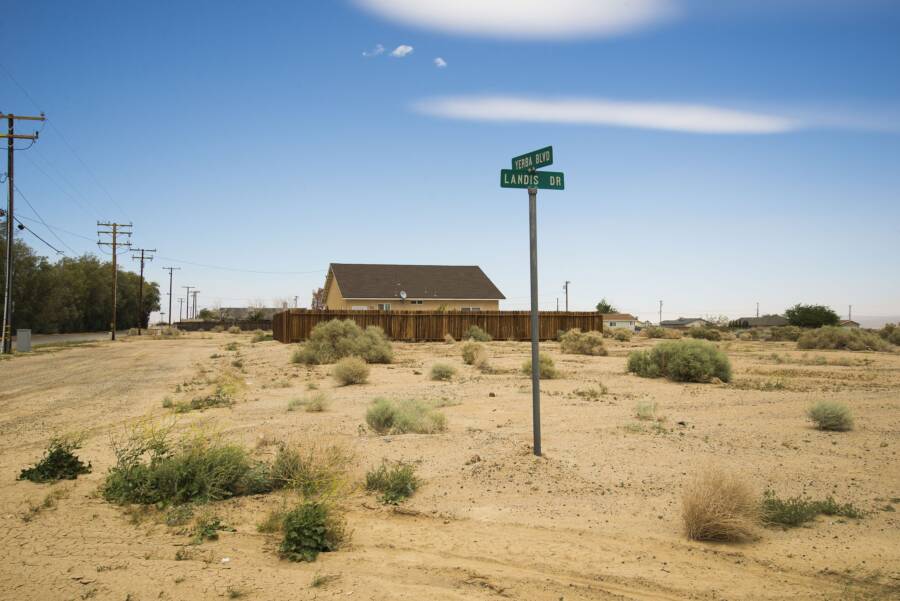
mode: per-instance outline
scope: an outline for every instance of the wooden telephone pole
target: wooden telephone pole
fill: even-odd
[[[8,205],[6,215],[6,261],[3,316],[0,337],[2,341],[0,352],[7,354],[12,353],[12,309],[13,304],[12,291],[13,279],[14,225],[14,143],[16,139],[28,140],[32,143],[38,139],[39,131],[32,134],[15,134],[15,121],[19,120],[40,121],[46,121],[43,113],[39,116],[26,116],[0,113],[0,119],[6,118],[8,122],[8,133],[0,134],[0,138],[7,138],[7,153],[8,165],[7,172],[8,194]]]
[[[132,224],[121,224],[113,222],[97,222],[97,227],[107,227],[111,230],[98,230],[98,236],[109,235],[111,239],[108,241],[98,240],[98,246],[110,246],[112,250],[112,269],[113,273],[112,284],[112,309],[111,332],[111,340],[116,340],[116,325],[117,321],[116,316],[117,294],[117,250],[118,246],[127,246],[130,250],[131,244],[130,240]],[[119,242],[117,237],[121,235],[130,237],[128,242]]]
[[[143,294],[144,272],[145,260],[153,260],[153,256],[144,254],[147,253],[156,252],[156,249],[146,249],[140,248],[138,249],[132,249],[132,252],[139,252],[140,256],[132,256],[133,261],[134,260],[140,259],[140,284],[139,291],[138,314],[138,335],[141,336],[141,328],[143,324]]]
[[[169,271],[169,277],[170,275],[168,298],[169,296],[168,321],[168,325],[171,326],[172,322],[172,291],[173,275],[173,271],[182,269],[177,267],[163,267],[163,269]]]

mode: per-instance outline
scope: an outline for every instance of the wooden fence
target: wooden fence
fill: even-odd
[[[475,324],[497,340],[530,340],[530,311],[490,311],[468,312],[455,311],[445,312],[334,310],[315,311],[304,309],[290,309],[274,315],[272,325],[274,338],[284,343],[300,342],[307,339],[313,328],[319,323],[335,319],[351,319],[363,328],[372,325],[381,327],[390,339],[401,341],[441,341],[448,333],[458,340],[463,338],[465,330]],[[603,325],[601,314],[594,312],[541,312],[539,320],[539,336],[541,340],[557,338],[558,332],[576,328],[586,331],[594,330],[602,331]]]

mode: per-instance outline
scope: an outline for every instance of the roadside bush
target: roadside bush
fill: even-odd
[[[396,504],[413,495],[419,485],[419,481],[415,475],[415,468],[411,464],[399,462],[390,466],[384,461],[379,468],[367,472],[366,479],[366,490],[381,493],[380,500],[386,504]]]
[[[561,376],[555,366],[554,362],[550,356],[540,352],[539,357],[539,375],[540,379],[555,379]],[[529,357],[523,364],[521,369],[522,373],[529,375],[532,373],[532,362]]]
[[[251,339],[251,343],[258,343],[266,341],[270,341],[274,339],[273,334],[264,331],[260,329],[254,331]]]
[[[411,433],[430,434],[444,431],[446,427],[446,416],[427,404],[416,400],[392,401],[384,398],[375,400],[366,412],[366,422],[374,431],[380,434],[398,434]]]
[[[749,486],[736,475],[719,468],[708,468],[693,478],[685,487],[682,498],[682,516],[685,534],[690,539],[702,541],[738,541],[754,537],[754,524],[758,521],[760,510],[759,502]]]
[[[677,330],[666,328],[659,326],[650,326],[642,329],[641,331],[641,335],[647,338],[654,339],[678,339],[682,337],[681,332]]]
[[[326,364],[333,363],[345,357],[356,356],[368,363],[391,363],[393,356],[392,348],[382,329],[376,326],[369,326],[364,330],[351,320],[339,320],[335,319],[315,326],[310,334],[309,340],[294,353],[292,361],[296,363],[313,364]]]
[[[864,513],[850,503],[844,504],[839,504],[830,496],[822,501],[815,501],[798,497],[779,499],[773,491],[765,491],[762,506],[762,519],[765,523],[787,527],[797,527],[812,520],[819,515],[838,516],[859,519],[864,518]]]
[[[797,341],[803,333],[803,329],[797,326],[787,325],[789,326],[778,326],[770,328],[767,333],[767,341]]]
[[[80,448],[79,440],[73,438],[59,437],[53,437],[50,441],[47,449],[42,457],[34,466],[22,469],[18,477],[19,480],[27,480],[37,483],[43,483],[61,480],[71,480],[76,479],[78,475],[91,473],[91,463],[85,464],[73,453]]]
[[[464,363],[470,365],[474,365],[479,357],[486,357],[486,350],[484,345],[473,341],[468,341],[462,347],[461,352]]]
[[[632,331],[625,328],[614,328],[612,332],[615,340],[622,342],[626,342],[631,341],[633,335]]]
[[[228,334],[240,334],[242,331],[240,327],[236,326],[232,326],[227,329]]]
[[[595,331],[591,331],[583,333],[577,328],[568,331],[560,336],[560,348],[562,353],[591,355],[598,356],[604,356],[608,354],[603,342],[603,335],[599,332]]]
[[[476,325],[471,325],[466,331],[463,336],[463,340],[473,340],[477,342],[488,342],[492,340],[492,336]]]
[[[284,516],[282,526],[284,537],[279,549],[281,557],[293,561],[315,561],[320,552],[336,551],[347,535],[344,520],[333,505],[322,501],[303,500],[299,505]]]
[[[665,377],[674,381],[693,382],[708,382],[715,378],[727,383],[731,378],[731,366],[727,356],[711,343],[698,340],[682,340],[658,343],[652,350],[633,351],[629,354],[627,367],[628,371],[643,377]]]
[[[211,327],[211,332],[216,333],[221,333],[225,331],[225,327],[221,325],[217,325],[212,328]]]
[[[362,384],[367,382],[370,370],[368,364],[361,358],[354,356],[350,356],[339,360],[335,365],[332,372],[332,376],[342,385]]]
[[[450,381],[456,372],[455,368],[447,364],[437,363],[432,366],[430,373],[430,379],[434,381]]]
[[[807,415],[814,423],[816,428],[820,430],[831,431],[848,431],[853,429],[853,419],[849,408],[843,403],[832,401],[819,401],[808,410]]]
[[[797,341],[797,348],[802,349],[824,349],[860,351],[879,351],[888,352],[892,350],[891,344],[876,334],[864,330],[830,326],[825,326],[802,334]]]
[[[637,419],[647,421],[655,419],[656,416],[657,404],[649,402],[643,401],[637,404],[635,411],[635,416]]]
[[[445,343],[450,344],[452,344],[456,342],[455,338],[449,333],[445,334],[444,339]]]
[[[160,337],[165,338],[176,338],[181,336],[182,332],[175,327],[171,326],[167,326],[159,329],[159,333]]]
[[[722,338],[721,332],[713,328],[703,327],[694,327],[688,329],[688,335],[693,338],[698,339],[703,339],[713,341],[720,341]]]
[[[892,323],[887,323],[879,332],[880,336],[892,344],[900,346],[900,325]]]
[[[272,489],[283,488],[296,490],[306,497],[333,497],[338,493],[346,489],[349,485],[347,471],[351,458],[350,454],[342,447],[337,445],[328,445],[306,444],[302,446],[281,444],[269,472]]]

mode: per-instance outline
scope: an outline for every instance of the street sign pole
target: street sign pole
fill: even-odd
[[[530,265],[531,317],[532,392],[533,410],[533,452],[535,456],[541,456],[540,394],[539,332],[538,291],[537,256],[537,227],[536,223],[537,217],[537,188],[528,188],[529,202],[530,254]]]

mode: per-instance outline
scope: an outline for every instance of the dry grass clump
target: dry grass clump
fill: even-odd
[[[466,331],[463,336],[463,340],[473,340],[477,342],[488,342],[492,340],[492,336],[476,325],[471,325]]]
[[[332,371],[332,376],[342,385],[362,384],[367,382],[370,371],[368,364],[361,358],[354,356],[350,356],[339,360],[335,365]]]
[[[238,326],[232,326],[227,329],[228,334],[240,334],[242,333],[242,329]]]
[[[318,392],[303,398],[293,399],[289,401],[287,410],[290,412],[303,409],[307,412],[323,412],[327,410],[330,405],[330,398],[323,392]]]
[[[473,341],[469,341],[462,345],[461,353],[464,363],[470,365],[474,365],[479,357],[486,357],[486,350],[483,344]]]
[[[446,333],[444,336],[444,342],[448,344],[454,344],[456,341],[454,337],[450,333]]]
[[[659,343],[653,349],[634,351],[628,355],[627,370],[642,377],[665,377],[674,381],[693,382],[708,382],[714,378],[727,382],[731,380],[731,367],[729,358],[713,344],[698,340],[681,340]]]
[[[644,337],[651,339],[679,339],[683,336],[680,331],[659,326],[649,326],[642,329],[640,334]]]
[[[456,372],[455,368],[450,365],[442,363],[437,363],[432,366],[429,378],[434,381],[448,381],[452,379]]]
[[[635,417],[640,420],[648,421],[656,418],[657,403],[643,401],[636,404]]]
[[[556,368],[554,362],[550,356],[540,352],[539,357],[539,375],[540,379],[554,379],[559,378],[561,374],[559,372]],[[532,372],[532,361],[529,357],[523,364],[521,368],[522,373],[530,375]]]
[[[612,335],[615,340],[622,342],[628,342],[632,340],[633,334],[631,330],[624,328],[614,328],[612,331]]]
[[[331,364],[345,357],[356,356],[368,363],[391,363],[393,356],[393,350],[382,329],[376,326],[369,326],[364,330],[351,320],[334,320],[317,324],[313,329],[307,342],[297,349],[291,359],[293,363],[316,364]]]
[[[707,468],[692,479],[685,487],[682,498],[682,517],[686,536],[691,539],[702,541],[739,541],[753,538],[755,534],[754,526],[758,521],[760,513],[760,505],[750,486],[737,475],[720,468]]]
[[[778,326],[769,328],[766,333],[766,341],[797,341],[803,333],[804,329],[797,326],[787,325],[789,326]]]
[[[854,422],[849,407],[842,403],[835,401],[819,401],[809,408],[807,415],[814,423],[816,428],[820,430],[831,431],[848,431],[853,429]]]
[[[583,332],[576,328],[566,332],[559,337],[560,343],[560,348],[563,353],[591,355],[598,356],[604,356],[608,354],[603,341],[603,335],[599,332],[595,331]]]
[[[176,338],[181,336],[182,332],[175,327],[171,326],[166,326],[158,330],[158,335],[163,338]]]
[[[826,349],[860,351],[876,351],[889,352],[893,350],[892,345],[885,339],[871,332],[860,329],[855,329],[832,326],[825,326],[803,333],[797,341],[797,348],[802,349]]]
[[[251,341],[251,343],[258,343],[266,341],[270,341],[274,340],[273,334],[260,329],[258,329],[253,331]]]
[[[221,333],[225,331],[225,327],[221,325],[217,325],[212,328],[211,329],[210,331],[214,333]]]
[[[348,468],[352,460],[351,454],[342,446],[311,443],[300,445],[281,444],[269,472],[269,479],[273,489],[284,488],[294,490],[307,497],[334,498],[349,488]]]
[[[694,327],[688,329],[687,334],[691,337],[697,339],[703,339],[713,341],[722,341],[722,333],[717,329],[709,327]]]
[[[375,400],[366,412],[366,422],[374,431],[380,434],[401,434],[410,433],[431,434],[446,430],[446,416],[429,404],[416,400],[410,400],[394,401],[382,398]]]

